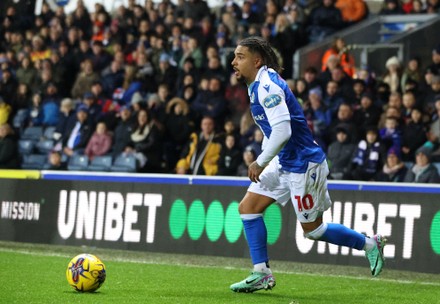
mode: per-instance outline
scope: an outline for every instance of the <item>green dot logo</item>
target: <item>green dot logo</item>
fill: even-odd
[[[432,245],[433,250],[436,254],[440,255],[440,211],[435,214],[435,215],[431,224],[430,235],[431,247]]]
[[[172,236],[174,239],[178,239],[182,237],[182,236],[185,231],[187,224],[187,209],[184,201],[180,199],[173,201],[173,203],[170,211],[169,220],[169,226],[170,232]]]
[[[188,229],[188,233],[191,239],[194,240],[198,240],[201,236],[204,230],[205,226],[205,211],[204,207],[203,202],[199,200],[195,200],[191,205],[188,212],[188,223],[187,221]]]
[[[235,201],[233,201],[228,207],[226,211],[225,218],[225,236],[229,243],[234,243],[240,238],[243,228],[242,222],[238,211],[238,207],[239,203]]]
[[[243,233],[243,224],[238,210],[239,202],[233,201],[224,209],[226,205],[217,200],[211,201],[205,213],[205,206],[201,200],[194,200],[188,210],[186,204],[182,199],[177,199],[172,204],[169,217],[169,227],[171,235],[174,239],[180,239],[184,234],[186,229],[190,239],[196,241],[200,239],[204,231],[206,231],[206,236],[211,242],[215,242],[219,240],[224,232],[224,236],[229,243],[234,243],[238,241]],[[281,232],[282,220],[280,207],[274,203],[265,211],[264,218],[267,229],[268,241],[269,245],[275,244],[278,240]]]
[[[223,207],[219,201],[213,201],[210,205],[207,211],[206,220],[206,231],[208,239],[213,242],[217,241],[220,237],[223,231],[224,223],[224,219],[225,217]]]
[[[281,217],[281,211],[279,205],[275,204],[273,204],[267,208],[264,215],[264,219],[267,229],[267,242],[270,246],[276,243],[280,235],[281,231],[281,226],[282,222]]]

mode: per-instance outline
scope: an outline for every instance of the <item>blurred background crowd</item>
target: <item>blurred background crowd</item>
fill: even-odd
[[[255,125],[250,114],[246,87],[235,80],[230,64],[236,44],[244,37],[258,35],[269,41],[275,49],[284,69],[281,73],[302,106],[307,120],[316,140],[327,153],[331,179],[350,180],[436,183],[440,181],[438,167],[440,158],[440,39],[430,58],[418,58],[416,51],[406,63],[393,56],[383,63],[385,74],[358,66],[342,38],[336,37],[339,31],[367,18],[371,12],[364,1],[324,0],[320,1],[282,0],[225,0],[220,7],[213,9],[203,0],[180,0],[176,3],[166,0],[160,2],[131,0],[109,13],[102,4],[96,3],[91,13],[80,0],[72,13],[66,14],[62,5],[54,9],[44,2],[40,14],[18,10],[12,4],[0,12],[0,169],[92,170],[211,175],[247,176],[247,167],[261,152],[262,133]],[[334,44],[323,54],[321,68],[310,66],[297,78],[293,78],[292,59],[297,49],[333,35]],[[384,0],[379,14],[439,14],[440,0]]]

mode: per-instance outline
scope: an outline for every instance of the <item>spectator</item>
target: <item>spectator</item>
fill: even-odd
[[[3,125],[7,123],[10,119],[10,114],[12,110],[11,106],[7,103],[5,101],[1,95],[0,98],[0,125]]]
[[[222,125],[226,108],[226,100],[225,100],[221,82],[218,78],[215,77],[210,79],[209,78],[208,91],[200,92],[192,104],[191,108],[195,113],[199,117],[208,116],[212,117],[215,121],[217,125]]]
[[[352,106],[344,102],[339,106],[336,118],[332,120],[331,124],[329,126],[328,131],[327,145],[336,140],[337,127],[344,125],[348,132],[351,136],[350,137],[352,143],[359,143],[359,131],[357,126],[354,120],[354,116]]]
[[[231,74],[229,81],[226,87],[225,94],[225,98],[227,102],[227,112],[230,113],[232,119],[235,125],[239,125],[240,119],[244,112],[248,110],[249,103],[247,94],[246,87],[241,84],[239,84],[237,79],[234,74]]]
[[[88,109],[84,104],[78,107],[76,114],[76,119],[72,121],[69,121],[69,125],[66,126],[66,131],[62,136],[62,149],[63,153],[69,157],[75,154],[83,154],[83,153],[92,134],[93,130],[91,125],[88,119]]]
[[[394,147],[400,151],[402,138],[401,129],[399,125],[398,121],[396,117],[391,116],[386,118],[385,123],[385,127],[380,129],[379,131],[379,135],[381,144],[385,150],[385,151],[392,147]]]
[[[71,94],[73,98],[82,98],[85,93],[89,91],[92,85],[95,81],[99,81],[99,77],[97,73],[93,69],[93,62],[89,59],[85,59],[81,64],[81,71],[78,75],[76,79],[72,89]]]
[[[378,133],[376,128],[372,127],[367,130],[365,139],[363,139],[358,143],[356,151],[352,160],[351,179],[355,180],[366,181],[373,181],[378,173],[382,165],[382,161],[383,149],[378,138]]]
[[[335,6],[341,11],[342,19],[346,27],[354,24],[364,19],[368,16],[369,10],[367,5],[364,0],[336,0]]]
[[[213,118],[206,116],[201,120],[201,130],[200,134],[192,133],[189,141],[181,159],[178,162],[176,166],[176,172],[179,174],[208,175],[216,175],[218,171],[218,160],[220,156],[221,144],[216,141],[215,136],[215,122]]]
[[[235,176],[242,159],[241,151],[238,148],[236,144],[236,137],[232,134],[227,134],[223,145],[221,150],[220,156],[218,162],[218,171],[217,175],[226,176]]]
[[[174,169],[178,160],[189,137],[194,128],[194,124],[191,120],[189,114],[189,107],[185,100],[177,97],[175,97],[170,100],[166,106],[165,127],[166,132],[164,137],[165,141],[164,145],[165,149],[165,158],[167,163],[167,167],[170,171]]]
[[[431,162],[431,158],[432,149],[425,145],[421,147],[416,151],[415,163],[407,172],[404,179],[404,182],[420,183],[439,183],[440,179],[439,174],[437,169]]]
[[[275,33],[272,42],[273,47],[279,51],[283,61],[283,66],[284,68],[281,74],[281,76],[285,79],[291,78],[293,75],[293,55],[296,51],[301,45],[301,37],[298,37],[291,27],[291,24],[287,14],[281,13],[276,16],[275,26],[274,29]]]
[[[326,88],[325,95],[323,99],[323,101],[324,105],[328,108],[330,112],[331,118],[335,117],[339,107],[344,101],[344,99],[340,93],[339,90],[339,86],[337,82],[332,80],[331,80],[327,83]],[[316,88],[309,91],[310,92],[315,90],[320,91],[320,88]]]
[[[88,118],[91,123],[96,124],[101,117],[102,113],[102,107],[99,103],[98,105],[96,98],[92,92],[89,91],[85,92],[82,99],[82,103],[79,105],[85,105],[87,109],[88,114]]]
[[[424,123],[422,119],[422,113],[420,109],[416,107],[411,110],[410,119],[407,124],[403,127],[402,136],[402,150],[403,154],[402,159],[405,161],[413,161],[415,158],[415,151],[424,144],[427,140],[427,130]]]
[[[439,99],[440,95],[440,75],[434,75],[431,80],[431,84],[430,85],[425,92],[425,98],[424,96],[423,106],[426,112],[430,114],[432,114],[435,110],[435,105],[434,107],[435,101]]]
[[[376,106],[373,99],[372,94],[366,93],[361,97],[360,107],[355,110],[354,115],[354,120],[357,126],[358,126],[359,132],[362,137],[365,135],[367,128],[373,126],[377,126],[380,118],[381,113],[381,109]]]
[[[427,135],[428,142],[424,144],[429,146],[433,147],[433,149],[431,157],[432,161],[436,162],[440,162],[440,99],[435,102],[436,115],[433,115],[433,118],[428,130]]]
[[[423,78],[423,75],[421,69],[421,65],[420,58],[416,56],[412,56],[408,61],[401,78],[401,82],[400,87],[402,88],[403,92],[406,92],[405,88],[408,81],[408,80],[412,80],[418,83],[422,82]]]
[[[349,178],[350,174],[351,161],[356,148],[355,144],[350,143],[350,135],[344,125],[337,127],[336,136],[336,140],[329,145],[327,153],[327,159],[329,164],[330,176],[331,179],[340,180],[345,180]]]
[[[43,115],[42,99],[42,95],[39,93],[34,93],[32,97],[32,104],[29,106],[28,111],[28,117],[27,122],[24,123],[25,127],[32,126],[41,126],[43,123],[43,119],[44,113]]]
[[[386,72],[383,78],[383,81],[389,85],[391,93],[396,92],[401,92],[401,78],[402,74],[401,69],[401,64],[399,60],[395,55],[387,60],[385,66],[387,71]]]
[[[402,160],[400,156],[400,151],[393,147],[388,150],[385,163],[377,177],[377,181],[392,182],[403,182],[407,172],[407,168]]]
[[[16,97],[18,84],[17,80],[16,80],[12,74],[11,69],[8,67],[4,67],[2,64],[2,70],[0,82],[0,93],[4,99],[10,103],[14,101]]]
[[[253,151],[252,147],[248,146],[249,147],[246,147],[242,155],[243,160],[241,164],[238,167],[237,172],[237,176],[248,176],[248,169],[249,165],[255,161],[257,157],[254,150]]]
[[[9,124],[5,123],[1,123],[0,126],[0,169],[19,169],[20,160],[18,150],[18,144],[13,131]]]
[[[353,77],[355,72],[355,61],[353,56],[349,53],[344,40],[340,37],[336,37],[333,42],[330,48],[326,50],[322,58],[322,66],[321,70],[324,71],[327,69],[327,62],[332,54],[333,55],[336,56],[338,64],[341,65],[344,71],[348,76]],[[363,2],[362,0],[359,1]]]
[[[96,124],[96,129],[87,144],[84,154],[91,160],[96,156],[101,156],[106,154],[110,151],[112,144],[112,135],[108,132],[106,124],[104,122],[100,122]]]
[[[161,160],[162,148],[162,143],[160,140],[160,133],[153,121],[149,111],[145,109],[141,109],[137,114],[137,121],[130,136],[130,141],[125,148],[124,153],[129,154],[133,154],[136,158],[138,162],[138,167],[141,172],[159,172],[162,164]]]
[[[134,124],[131,113],[132,111],[129,106],[122,106],[119,110],[119,120],[114,131],[113,140],[112,153],[113,157],[116,157],[123,153],[125,148],[130,142],[130,137],[133,131],[133,124]]]
[[[76,113],[74,109],[74,104],[72,99],[68,98],[64,98],[61,102],[60,108],[60,112],[58,116],[59,117],[58,122],[56,126],[53,139],[57,141],[61,139],[63,134],[66,134],[67,130],[67,126],[72,125],[73,125],[73,123],[76,119]]]
[[[402,104],[403,106],[402,111],[402,115],[403,121],[406,125],[411,119],[411,113],[413,108],[421,106],[417,104],[416,96],[415,95],[412,91],[409,91],[402,94]]]
[[[405,12],[402,8],[399,2],[399,0],[386,0],[384,1],[384,5],[381,9],[379,13],[381,15],[394,15],[405,14]]]
[[[327,138],[327,134],[328,128],[331,122],[331,112],[322,101],[322,94],[320,90],[316,88],[309,91],[309,107],[304,112],[304,114],[308,124],[312,131],[313,136],[317,143],[325,150],[326,150],[325,138]]]
[[[16,72],[16,77],[19,82],[28,85],[33,91],[35,88],[35,84],[36,86],[38,76],[38,72],[31,63],[31,62],[30,58],[26,56],[22,60],[19,67]]]
[[[310,42],[315,42],[322,41],[324,38],[329,36],[342,28],[343,22],[341,12],[338,8],[335,7],[335,0],[323,0],[320,4],[311,11],[308,20],[307,33],[308,31]]]
[[[158,84],[166,84],[168,88],[169,94],[175,94],[177,88],[176,84],[177,80],[177,73],[178,75],[177,69],[175,66],[175,62],[172,62],[170,56],[165,53],[161,53],[159,61],[159,69],[155,73],[155,82]]]
[[[44,165],[44,169],[47,170],[66,170],[67,168],[66,163],[63,163],[62,160],[62,156],[60,152],[58,151],[51,151],[48,156],[48,162]]]

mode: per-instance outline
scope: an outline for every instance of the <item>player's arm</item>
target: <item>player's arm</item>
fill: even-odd
[[[279,122],[272,127],[272,131],[270,137],[267,142],[263,151],[258,157],[256,161],[251,164],[248,169],[248,176],[252,182],[260,182],[259,176],[265,167],[281,150],[290,138],[292,132],[291,131],[290,120],[284,120]]]
[[[290,120],[283,120],[272,126],[272,131],[263,151],[258,157],[256,161],[260,167],[265,167],[281,150],[291,137],[292,132],[291,127]]]

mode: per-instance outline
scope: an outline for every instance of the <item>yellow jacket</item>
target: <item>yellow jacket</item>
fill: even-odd
[[[191,170],[197,172],[197,167],[201,164],[202,165],[206,175],[216,175],[218,169],[218,165],[217,163],[220,156],[221,145],[213,141],[214,134],[211,136],[203,152],[196,158],[195,154],[197,150],[197,146],[199,141],[199,136],[195,133],[191,133],[190,138],[191,142],[189,148],[189,153],[183,158],[178,161],[176,168],[184,168],[186,172],[191,169]]]

